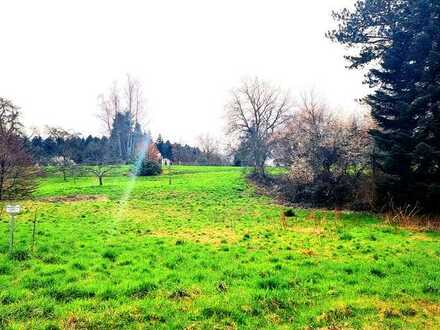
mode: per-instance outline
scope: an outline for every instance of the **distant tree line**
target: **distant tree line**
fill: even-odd
[[[33,156],[34,161],[45,166],[58,157],[63,157],[72,161],[77,164],[87,163],[97,158],[97,154],[103,153],[104,154],[108,152],[110,148],[110,140],[106,137],[95,137],[89,136],[85,138],[75,135],[68,134],[64,137],[56,137],[51,135],[47,137],[37,136],[32,137],[28,143]]]
[[[24,132],[20,118],[20,109],[8,99],[0,98],[0,200],[25,198],[30,196],[36,186],[36,177],[42,174],[48,169],[58,171],[66,182],[70,176],[75,177],[88,172],[97,177],[99,185],[103,185],[103,178],[111,172],[113,164],[129,164],[141,159],[153,169],[155,174],[160,173],[160,158],[166,158],[173,163],[213,165],[226,164],[228,160],[220,154],[217,141],[207,135],[200,139],[200,148],[163,140],[161,134],[155,143],[150,134],[143,129],[142,120],[145,116],[144,102],[140,83],[128,75],[123,88],[119,89],[115,82],[107,95],[99,95],[99,117],[105,129],[105,135],[83,137],[79,134],[59,127],[46,127],[46,133],[27,136]]]
[[[136,157],[139,153],[142,145],[149,143],[154,144],[159,151],[161,156],[177,164],[225,164],[225,160],[219,155],[204,152],[198,147],[191,146],[187,144],[183,145],[178,143],[173,143],[168,140],[164,141],[161,135],[154,142],[149,134],[141,131],[134,140],[134,145],[137,146],[129,157],[120,157],[119,148],[119,141],[105,136],[101,137],[97,137],[91,136],[83,137],[58,128],[48,128],[49,135],[45,137],[39,136],[35,136],[27,141],[28,147],[32,154],[34,161],[43,165],[47,165],[59,161],[72,162],[76,164],[93,164],[100,160],[105,163],[114,164],[129,163],[135,161]]]
[[[167,158],[174,163],[179,164],[211,165],[226,165],[230,164],[229,159],[219,152],[219,142],[207,134],[199,136],[198,141],[198,146],[191,146],[187,144],[183,145],[178,143],[172,143],[168,140],[164,141],[160,133],[155,143],[163,158]]]

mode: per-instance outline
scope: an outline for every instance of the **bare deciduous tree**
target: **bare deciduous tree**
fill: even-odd
[[[140,124],[144,120],[145,114],[145,100],[143,97],[142,85],[138,80],[127,74],[127,79],[126,84],[124,89],[125,105],[126,110],[132,115],[133,122],[136,124]]]
[[[265,163],[270,156],[274,145],[274,139],[277,135],[277,133],[285,124],[289,118],[291,105],[288,94],[264,81],[255,78],[251,80],[245,80],[240,87],[233,90],[231,101],[226,105],[228,134],[237,137],[240,145],[245,147],[248,152],[254,166],[257,175],[265,176]]]
[[[116,113],[121,111],[121,106],[120,93],[117,86],[117,82],[114,82],[107,97],[104,94],[98,95],[99,109],[97,116],[102,122],[107,136],[110,136],[111,134],[113,123]]]
[[[86,168],[86,171],[93,174],[94,175],[98,178],[99,185],[102,186],[103,184],[103,178],[110,173],[113,169],[114,168],[110,165],[102,162],[97,162],[94,165]]]
[[[145,120],[145,100],[143,96],[142,87],[141,83],[136,79],[127,74],[127,78],[121,91],[118,87],[117,82],[114,82],[112,87],[107,95],[102,95],[98,96],[99,102],[98,118],[102,121],[107,136],[111,138],[116,147],[118,156],[122,159],[127,160],[134,156],[140,133],[142,132],[143,121]]]
[[[46,129],[49,137],[57,141],[60,147],[57,151],[58,156],[53,158],[50,162],[63,174],[63,180],[67,182],[67,175],[72,169],[75,163],[71,158],[72,157],[71,152],[69,145],[69,140],[73,138],[78,136],[78,134],[69,131],[62,128],[54,127],[47,127]]]
[[[138,80],[133,78],[127,73],[127,79],[126,84],[124,89],[125,111],[129,113],[131,120],[135,127],[139,125],[141,126],[141,121],[144,117],[145,103],[142,92],[142,86]],[[134,135],[135,133],[133,129],[128,132],[127,146],[127,150],[128,154],[132,154],[134,150],[134,146],[135,142]]]
[[[36,169],[32,164],[32,160],[29,154],[26,150],[25,140],[22,131],[22,126],[19,120],[19,109],[6,99],[0,97],[0,200],[11,199],[17,199],[29,196],[36,187],[35,181]]]
[[[207,164],[214,164],[220,161],[220,144],[218,140],[209,134],[207,133],[201,135],[197,138],[198,142],[198,146],[203,155],[206,159]]]
[[[115,81],[109,91],[108,95],[102,94],[98,96],[99,108],[97,116],[101,120],[107,134],[110,136],[115,116],[119,112],[128,112],[134,124],[142,124],[142,121],[145,120],[145,100],[143,96],[142,85],[138,80],[127,74],[127,79],[122,91],[118,88],[118,83]]]
[[[334,121],[334,117],[328,110],[327,105],[322,102],[313,91],[306,93],[302,93],[301,97],[301,101],[288,122],[284,131],[279,135],[283,137],[277,140],[278,144],[281,148],[277,148],[277,161],[286,165],[290,165],[299,159],[303,158],[308,155],[319,155],[318,150],[321,143],[325,137],[324,135],[329,133],[329,127]],[[311,171],[315,173],[320,165],[319,160],[314,160],[309,166]]]
[[[112,159],[108,144],[101,144],[93,143],[89,148],[87,156],[84,162],[87,166],[82,167],[82,171],[90,173],[97,177],[99,185],[102,186],[104,177],[111,173],[114,168],[112,165]]]

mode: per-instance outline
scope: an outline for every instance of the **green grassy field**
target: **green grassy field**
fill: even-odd
[[[24,202],[25,212],[18,217],[16,253],[13,261],[8,258],[8,224],[4,214],[0,224],[0,328],[23,329],[115,329],[120,328],[185,329],[254,329],[353,328],[380,329],[384,328],[427,329],[440,328],[440,237],[438,233],[414,232],[386,225],[374,216],[345,212],[339,217],[332,212],[295,210],[297,217],[287,218],[287,227],[280,223],[280,214],[285,208],[274,203],[266,197],[258,196],[247,186],[241,169],[229,167],[175,167],[171,185],[167,176],[134,179],[123,175],[128,169],[120,170],[117,176],[104,179],[104,187],[98,187],[96,178],[88,177],[64,182],[58,176],[43,179],[35,196],[37,200]],[[35,208],[38,215],[36,250],[30,253],[32,220]]]

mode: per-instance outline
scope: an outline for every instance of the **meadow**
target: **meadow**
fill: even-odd
[[[296,209],[291,217],[280,216],[288,209],[264,196],[259,196],[246,180],[242,169],[231,167],[206,167],[174,166],[171,177],[166,172],[160,177],[138,178],[127,176],[128,168],[121,168],[100,187],[95,177],[85,177],[65,182],[58,176],[43,177],[33,200],[23,201],[24,211],[17,219],[16,244],[13,258],[8,258],[8,218],[4,213],[0,222],[0,329],[113,329],[122,328],[145,329],[303,329],[307,328],[356,329],[440,329],[440,233],[413,231],[386,224],[376,215],[354,213]],[[37,217],[35,248],[31,249],[32,223],[35,213]]]

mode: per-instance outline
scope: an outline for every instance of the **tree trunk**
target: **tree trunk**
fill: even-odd
[[[102,176],[97,177],[99,178],[99,185],[102,186],[103,184],[103,180]]]
[[[2,163],[0,174],[0,201],[3,200],[3,196],[4,182],[5,181],[4,178],[4,167]]]
[[[118,133],[118,147],[119,155],[121,158],[122,159],[123,159],[123,155],[122,146],[121,135],[119,131]]]

